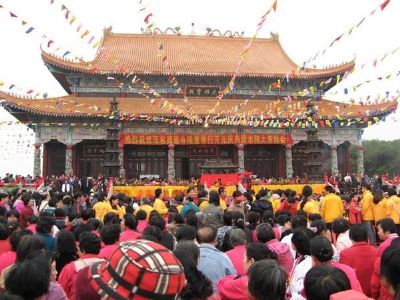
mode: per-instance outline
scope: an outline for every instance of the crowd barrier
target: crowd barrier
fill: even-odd
[[[148,197],[154,197],[154,193],[156,188],[161,188],[165,197],[174,197],[178,192],[182,192],[186,193],[188,186],[113,186],[113,193],[121,192],[128,196],[137,198]],[[257,193],[261,188],[265,187],[271,191],[279,189],[284,190],[288,188],[294,190],[300,195],[304,186],[303,184],[290,184],[288,185],[252,185],[252,189]],[[314,193],[320,195],[324,189],[325,184],[309,184],[312,186]],[[231,196],[234,190],[236,190],[236,186],[232,185],[233,186],[226,186],[225,188],[228,196]],[[217,187],[212,186],[210,189],[218,190]]]

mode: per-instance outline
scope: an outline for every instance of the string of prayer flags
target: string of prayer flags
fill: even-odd
[[[90,30],[87,29],[82,32],[84,33],[81,33],[82,27],[83,29],[83,24],[81,23],[80,22],[76,29],[76,33],[80,33],[80,38],[83,39],[89,36],[88,43],[90,45],[95,41],[93,40],[97,40],[92,46],[93,50],[94,49],[98,47],[100,43],[100,39],[96,39],[96,37],[95,36],[91,34]],[[73,15],[71,10],[63,3],[61,3],[60,9],[64,14],[64,19],[68,21],[71,26],[78,21],[78,20],[77,16]],[[55,1],[53,0],[50,3],[50,5],[53,5]]]
[[[223,89],[217,97],[218,101],[217,103],[224,98],[224,96],[233,90],[235,86],[235,81],[237,77],[238,77],[240,73],[241,67],[248,53],[251,48],[254,41],[256,39],[259,32],[262,28],[268,15],[273,11],[276,11],[277,5],[277,0],[274,0],[272,4],[265,14],[263,15],[257,25],[257,28],[255,33],[248,43],[245,45],[241,53],[241,56],[234,74],[233,75],[227,86]]]
[[[304,61],[304,62],[301,69],[304,70],[307,65],[314,61],[319,57],[327,52],[328,49],[332,47],[346,36],[350,36],[354,31],[356,29],[360,27],[364,22],[368,18],[373,16],[377,10],[378,8],[373,9],[368,15],[363,17],[356,25],[354,25],[348,30],[342,33],[335,38],[334,39],[329,45],[329,46],[319,51],[313,55],[306,61]],[[382,12],[390,2],[392,0],[386,0],[380,4],[379,7],[380,8]]]

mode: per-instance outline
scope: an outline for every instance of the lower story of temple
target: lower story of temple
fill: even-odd
[[[121,177],[129,179],[150,176],[170,179],[184,179],[200,176],[203,165],[210,161],[219,162],[228,162],[240,172],[251,172],[258,177],[292,178],[298,176],[302,177],[307,171],[304,164],[308,159],[305,142],[307,138],[304,129],[234,128],[172,127],[158,126],[135,126],[122,127],[118,144],[118,152]],[[97,127],[72,124],[68,127],[52,126],[42,123],[34,129],[36,135],[34,167],[34,174],[41,176],[72,174],[79,176],[96,176],[103,173],[102,164],[106,147],[104,126]],[[362,128],[325,128],[318,131],[322,156],[322,176],[335,174],[364,173],[363,163]],[[350,145],[357,146],[357,169],[352,171],[350,160]],[[221,168],[221,173],[232,171]]]

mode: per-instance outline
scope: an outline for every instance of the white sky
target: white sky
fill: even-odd
[[[94,35],[100,39],[103,27],[113,26],[113,32],[139,33],[145,14],[139,12],[139,0],[63,0],[54,0],[54,4],[50,6],[50,0],[0,0],[0,5],[5,6],[0,11],[0,81],[6,82],[6,86],[15,84],[14,92],[22,94],[30,89],[40,92],[46,92],[51,96],[58,96],[66,94],[44,65],[40,55],[40,45],[42,41],[41,34],[45,34],[55,41],[53,49],[59,46],[64,48],[58,53],[61,55],[67,50],[86,59],[93,57],[94,51],[88,43],[88,37],[82,40],[76,30],[80,23]],[[370,94],[372,100],[384,96],[387,90],[392,97],[400,87],[400,76],[394,79],[377,81],[377,77],[392,73],[396,74],[400,69],[400,51],[373,67],[371,62],[400,46],[400,36],[398,32],[398,22],[400,15],[400,0],[392,0],[383,12],[379,10],[350,35],[338,42],[314,63],[319,67],[342,63],[356,57],[356,71],[325,97],[337,101],[364,98]],[[348,30],[384,0],[278,0],[277,12],[270,15],[258,37],[269,37],[271,31],[278,33],[282,44],[288,55],[299,65],[317,52],[327,47],[335,37]],[[192,31],[191,22],[195,23],[195,34],[204,34],[207,27],[223,30],[245,31],[246,36],[253,35],[260,17],[270,7],[272,0],[265,1],[257,0],[240,1],[224,0],[204,0],[200,1],[188,0],[143,0],[143,3],[148,3],[147,12],[152,12],[157,26],[161,28],[181,26],[183,34],[188,34]],[[8,171],[25,174],[32,172],[33,147],[27,147],[33,143],[33,138],[26,128],[17,128],[0,124],[0,138],[2,142],[0,148],[0,176]],[[400,138],[400,109],[390,117],[386,121],[365,130],[364,139],[375,138],[389,140]],[[63,2],[78,20],[72,25],[68,23],[60,9]],[[11,18],[7,11],[11,11],[29,23],[23,27],[20,23],[20,19]],[[366,80],[373,80],[372,83],[364,85],[353,92],[352,86]],[[7,113],[0,109],[0,122],[13,118]],[[36,28],[29,35],[24,32],[31,26]],[[348,88],[349,94],[344,96],[343,89]],[[364,70],[360,67],[363,63],[368,63]]]

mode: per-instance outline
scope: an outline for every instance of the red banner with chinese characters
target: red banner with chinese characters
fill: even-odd
[[[210,145],[215,144],[219,145],[232,144],[292,144],[292,139],[290,135],[280,134],[202,134],[179,134],[175,135],[169,134],[142,134],[122,133],[120,136],[120,145],[130,144],[139,145],[167,145],[171,144],[178,145]]]

